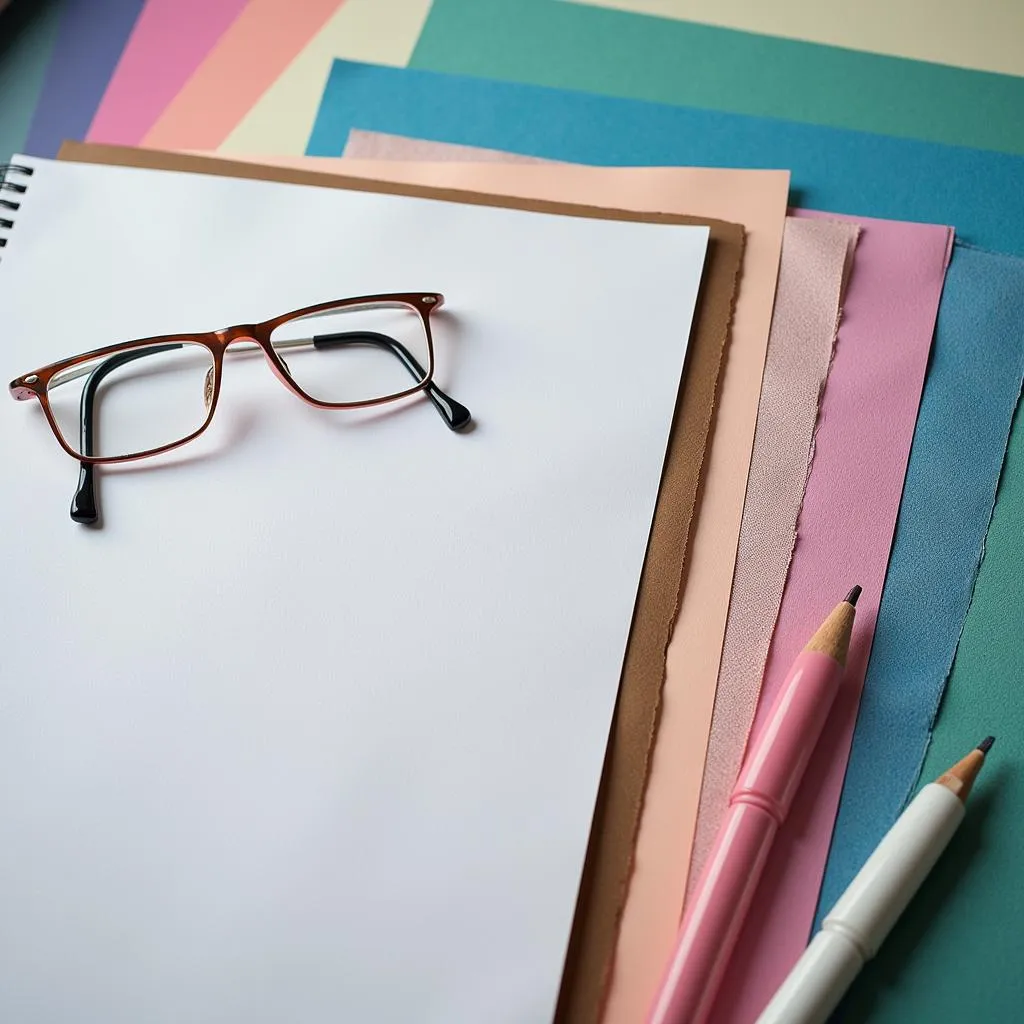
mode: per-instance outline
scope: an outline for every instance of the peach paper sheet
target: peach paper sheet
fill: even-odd
[[[638,850],[630,889],[643,885],[656,898],[646,900],[648,913],[634,925],[637,942],[618,946],[612,984],[614,1020],[630,1024],[646,1010],[652,972],[657,977],[677,931],[722,647],[774,299],[785,216],[788,174],[774,171],[771,187],[756,186],[748,171],[670,168],[595,168],[561,164],[525,165],[403,162],[321,158],[280,158],[259,156],[252,160],[336,172],[342,168],[359,176],[620,207],[718,217],[744,224],[748,232],[743,274],[710,449],[704,495],[691,542],[691,563],[667,662],[661,715],[673,713],[679,727],[671,751],[660,754],[690,783],[688,807],[678,807],[669,791],[655,859]],[[646,830],[650,794],[648,790],[641,833]],[[665,898],[674,883],[678,899]],[[660,760],[655,747],[652,766]],[[662,887],[667,874],[670,888]]]
[[[345,0],[278,77],[232,129],[219,148],[221,155],[232,156],[260,151],[301,157],[311,134],[325,84],[334,60],[338,58],[388,66],[404,67],[408,63],[430,10],[430,0]],[[295,0],[278,0],[278,6],[288,9]],[[185,139],[181,148],[195,148],[196,144]]]
[[[147,0],[95,113],[87,137],[88,141],[125,145],[138,145],[157,119],[245,7],[249,0]]]
[[[246,6],[144,135],[140,145],[155,149],[216,149],[341,5],[342,0],[250,0]]]

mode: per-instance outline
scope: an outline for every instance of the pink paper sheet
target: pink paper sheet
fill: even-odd
[[[151,148],[170,150],[215,150],[341,4],[343,0],[251,0],[142,138],[141,144]]]
[[[752,735],[756,735],[793,659],[830,609],[856,582],[863,586],[846,678],[788,818],[778,834],[712,1017],[713,1024],[752,1024],[804,949],[811,929],[848,757],[905,475],[941,292],[953,237],[948,227],[856,219],[861,229],[831,372],[822,402],[813,461],[798,525],[798,537],[769,657]],[[797,210],[799,216],[835,218],[830,215]]]
[[[92,142],[137,146],[165,108],[174,98],[208,53],[246,6],[247,0],[148,0],[137,21],[93,119],[86,140]]]

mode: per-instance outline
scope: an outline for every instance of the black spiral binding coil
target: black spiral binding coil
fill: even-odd
[[[8,212],[15,213],[20,207],[20,201],[9,198],[9,194],[20,195],[27,191],[28,186],[21,182],[8,180],[8,176],[14,174],[30,176],[35,172],[32,167],[19,164],[0,164],[0,230],[9,230],[15,225]],[[7,244],[7,238],[0,234],[0,249]]]

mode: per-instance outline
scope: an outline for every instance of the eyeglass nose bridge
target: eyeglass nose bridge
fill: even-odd
[[[222,356],[235,343],[247,343],[257,346],[262,352],[267,363],[277,379],[290,391],[300,394],[297,390],[294,382],[289,375],[290,371],[282,355],[274,349],[269,340],[257,325],[240,325],[221,329],[212,333],[218,341]]]

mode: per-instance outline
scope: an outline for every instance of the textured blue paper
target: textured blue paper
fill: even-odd
[[[902,502],[849,764],[819,903],[817,926],[897,817],[915,784],[970,602],[994,502],[999,475],[1024,372],[1024,261],[958,245],[948,270],[931,359],[909,462]]]
[[[25,146],[30,155],[54,158],[64,140],[83,140],[145,0],[64,0],[64,10],[55,45]]]
[[[352,127],[493,148],[573,162],[606,165],[681,165],[791,169],[794,204],[848,214],[953,225],[962,241],[1024,256],[1024,157],[790,122],[422,71],[334,61],[307,150],[308,155],[340,156]]]

